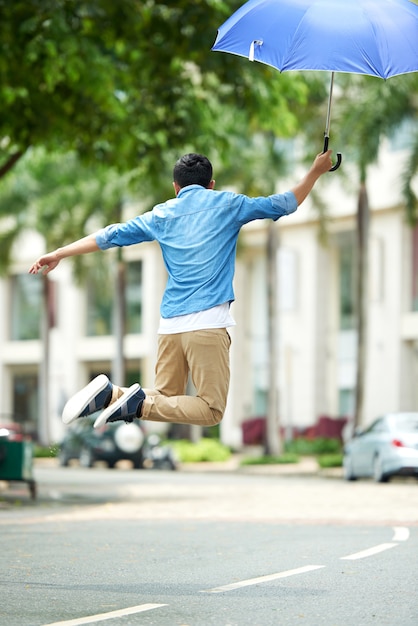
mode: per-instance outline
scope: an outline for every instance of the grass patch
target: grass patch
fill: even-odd
[[[226,446],[214,439],[203,438],[196,443],[186,440],[170,441],[169,444],[174,450],[179,461],[183,463],[208,462],[222,462],[228,460],[231,455],[231,450]]]

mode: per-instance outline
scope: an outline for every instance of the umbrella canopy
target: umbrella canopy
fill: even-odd
[[[212,50],[232,53],[273,66],[280,71],[301,70],[332,71],[324,151],[328,145],[330,113],[334,72],[343,72],[372,75],[385,79],[396,75],[418,71],[418,6],[410,0],[250,0],[238,10],[220,27]]]
[[[272,66],[281,71],[298,70],[323,70],[373,75],[383,78],[418,71],[418,6],[409,0],[250,0],[230,17],[219,29],[213,50],[234,53]]]

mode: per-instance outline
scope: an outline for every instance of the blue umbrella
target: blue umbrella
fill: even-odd
[[[410,0],[250,0],[239,9],[220,27],[212,50],[233,53],[274,67],[281,72],[293,70],[323,70],[331,72],[331,79],[325,132],[324,151],[328,150],[332,95],[335,72],[341,72],[371,75],[385,79],[397,75],[418,71],[418,5]],[[341,162],[341,154],[337,153],[337,163],[331,171],[337,169]]]

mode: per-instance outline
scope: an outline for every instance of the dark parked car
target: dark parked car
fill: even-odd
[[[344,476],[346,480],[355,480],[362,477],[373,477],[376,482],[387,482],[392,476],[399,475],[414,476],[418,478],[418,413],[393,413],[385,415],[375,420],[366,430],[357,432],[352,440],[345,445],[343,462],[344,470]]]
[[[111,469],[121,460],[127,460],[131,461],[135,469],[147,468],[164,469],[176,469],[176,463],[171,447],[161,445],[159,437],[155,435],[145,436],[144,432],[140,425],[133,423],[128,424],[120,423],[109,424],[97,429],[92,428],[97,415],[93,417],[76,420],[67,430],[59,449],[59,461],[61,466],[67,466],[72,459],[77,459],[82,467],[92,467],[96,461],[105,461]]]

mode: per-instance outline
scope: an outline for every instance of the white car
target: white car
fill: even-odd
[[[393,475],[414,476],[418,479],[418,413],[393,413],[382,416],[377,419],[365,431],[357,431],[353,439],[345,445],[343,463],[345,479],[351,481],[364,477],[373,477],[376,482],[387,482]]]

